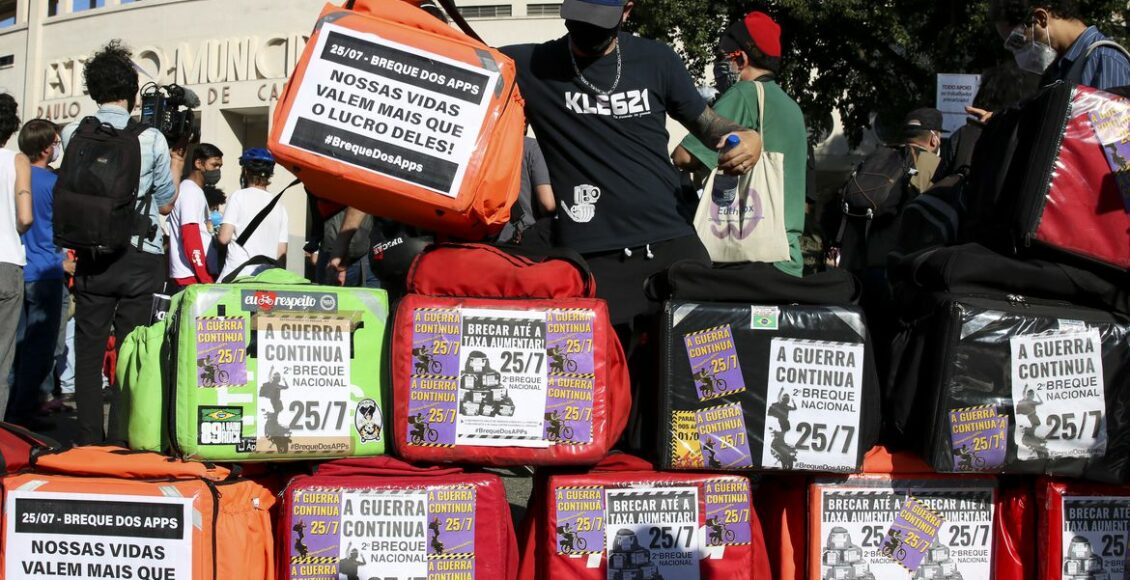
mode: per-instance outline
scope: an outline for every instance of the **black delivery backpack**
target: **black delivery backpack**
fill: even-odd
[[[849,473],[859,471],[865,453],[874,445],[880,433],[880,392],[873,351],[862,309],[857,304],[861,288],[855,277],[841,269],[802,278],[791,277],[768,264],[733,264],[714,268],[693,262],[679,262],[662,278],[654,281],[653,290],[662,286],[667,296],[661,330],[660,400],[660,467],[669,469],[821,471]]]
[[[1127,306],[1126,292],[1087,272],[1051,262],[1023,262],[995,254],[981,246],[971,245],[925,251],[903,260],[893,274],[903,319],[894,346],[893,384],[887,403],[898,439],[920,452],[938,472],[977,472],[1068,476],[1115,484],[1130,484],[1130,415],[1125,411],[1130,402],[1130,317],[1116,310]]]

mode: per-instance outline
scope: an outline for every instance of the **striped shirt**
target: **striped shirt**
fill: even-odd
[[[1090,56],[1086,57],[1087,50],[1096,42],[1109,39],[1094,26],[1090,26],[1078,37],[1065,54],[1060,57],[1051,67],[1048,74],[1051,80],[1074,80],[1068,78],[1074,64],[1081,58],[1086,58],[1081,77],[1076,81],[1080,84],[1104,90],[1130,85],[1130,59],[1115,48],[1105,46],[1097,48]]]

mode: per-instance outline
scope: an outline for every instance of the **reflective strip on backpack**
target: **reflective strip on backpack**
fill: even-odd
[[[16,489],[22,491],[34,491],[48,483],[46,480],[31,480]]]

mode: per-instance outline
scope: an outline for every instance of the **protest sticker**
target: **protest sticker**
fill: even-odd
[[[909,569],[915,569],[918,578],[990,578],[993,574],[993,535],[995,488],[991,480],[971,480],[954,484],[938,480],[911,481],[839,482],[817,482],[812,509],[820,526],[813,548],[811,577],[825,579],[872,578],[876,580],[907,580]],[[935,531],[928,535],[917,524],[930,528]],[[899,532],[893,542],[889,532],[893,529]]]
[[[769,366],[769,402],[766,406],[762,463],[767,468],[812,470],[838,472],[855,471],[859,459],[858,444],[865,345],[861,343],[825,342],[774,337],[771,344]]]
[[[475,489],[471,486],[444,486],[415,490],[374,490],[309,488],[295,492],[291,513],[289,577],[294,580],[338,580],[339,576],[404,580],[451,577],[443,574],[474,576],[475,558],[474,534],[475,516]]]
[[[338,297],[335,293],[319,292],[298,292],[267,290],[244,290],[240,293],[242,310],[249,312],[268,314],[286,312],[336,313],[338,309]]]
[[[498,82],[499,73],[448,58],[371,34],[362,33],[327,22],[323,23],[280,139],[285,144],[453,198],[460,190],[486,118],[491,94]]]
[[[1130,105],[1121,100],[1104,100],[1098,110],[1089,114],[1089,118],[1105,155],[1124,204],[1125,210],[1130,214]]]
[[[206,317],[198,317],[195,322],[196,326],[196,340],[197,386],[206,388],[232,386],[244,386],[247,382],[246,324],[244,318]]]
[[[934,542],[944,521],[940,516],[916,498],[908,496],[883,540],[881,551],[888,557],[893,559],[910,572],[916,572],[922,564]]]
[[[418,446],[454,446],[456,442],[456,417],[458,406],[459,355],[462,344],[462,316],[458,309],[417,308],[413,313],[412,360],[413,367],[409,387],[409,416],[406,437],[408,444]]]
[[[1090,578],[1108,578],[1112,580],[1127,580],[1130,576],[1127,566],[1130,555],[1127,548],[1130,543],[1130,497],[1099,497],[1063,496],[1062,501],[1063,527],[1062,532],[1062,560],[1057,568],[1063,572],[1065,578],[1085,577]]]
[[[600,486],[561,486],[554,490],[556,522],[555,526],[556,538],[556,553],[560,555],[603,553],[605,546],[605,507],[604,488]]]
[[[1017,445],[1017,457],[1021,460],[1046,460],[1050,458],[1071,458],[1100,457],[1105,454],[1107,439],[1105,415],[1106,401],[1101,352],[1102,344],[1098,329],[1078,332],[1017,336],[1011,339],[1011,371],[1014,418],[1012,435]]]
[[[549,441],[565,444],[584,444],[592,442],[593,402],[595,390],[594,337],[595,312],[589,309],[550,310],[546,314],[546,341],[548,361],[548,389],[545,410],[544,438]]]
[[[948,135],[965,124],[970,117],[964,108],[967,106],[972,106],[980,86],[981,79],[979,74],[947,74],[943,73],[937,75],[936,107],[943,115],[943,132]]]
[[[742,392],[746,390],[733,337],[731,325],[726,325],[686,334],[683,339],[688,354],[693,379],[699,400],[704,401]]]
[[[259,314],[257,320],[258,369],[260,382],[257,393],[256,450],[260,452],[273,449],[280,453],[295,452],[346,452],[351,449],[354,418],[350,395],[351,320],[328,316],[287,314],[275,316]]]
[[[458,409],[456,443],[487,446],[547,447],[551,444],[545,438],[545,413],[547,397],[546,313],[537,311],[462,309],[462,328],[459,364]]]
[[[682,580],[695,580],[699,579],[699,488],[694,487],[606,489],[606,520],[607,580],[619,580],[623,578],[676,578]]]
[[[742,407],[738,402],[696,411],[695,414],[704,467],[711,469],[739,469],[752,467],[752,456],[749,449],[748,433]]]
[[[671,466],[675,469],[701,469],[705,467],[701,441],[698,429],[697,417],[695,411],[687,411],[673,410],[671,416]]]
[[[753,330],[766,330],[775,331],[779,329],[780,319],[780,307],[772,306],[751,306],[751,319],[750,328]]]
[[[11,490],[6,493],[5,506],[6,520],[4,577],[10,580],[27,580],[55,577],[83,579],[126,578],[158,578],[170,580],[193,579],[192,498],[116,495],[94,496],[86,494]]]
[[[749,480],[743,477],[705,481],[703,486],[705,518],[705,531],[704,542],[706,546],[739,545],[749,545],[752,540],[751,517],[751,485]]]
[[[1009,420],[1007,415],[1002,415],[994,404],[982,406],[954,409],[949,412],[952,451],[954,458],[954,471],[962,472],[977,471],[994,471],[1004,466],[1007,456]]]

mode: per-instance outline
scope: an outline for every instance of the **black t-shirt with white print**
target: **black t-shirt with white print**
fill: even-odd
[[[585,254],[634,247],[694,234],[694,230],[676,209],[680,178],[668,155],[667,114],[685,124],[699,117],[707,106],[682,62],[670,46],[624,33],[620,33],[621,79],[616,83],[618,63],[615,51],[596,59],[576,59],[586,80],[601,91],[616,90],[604,97],[578,80],[569,56],[568,36],[538,45],[514,45],[501,49],[517,63],[519,87],[526,102],[526,113],[545,156],[557,200],[559,233],[562,244]]]

